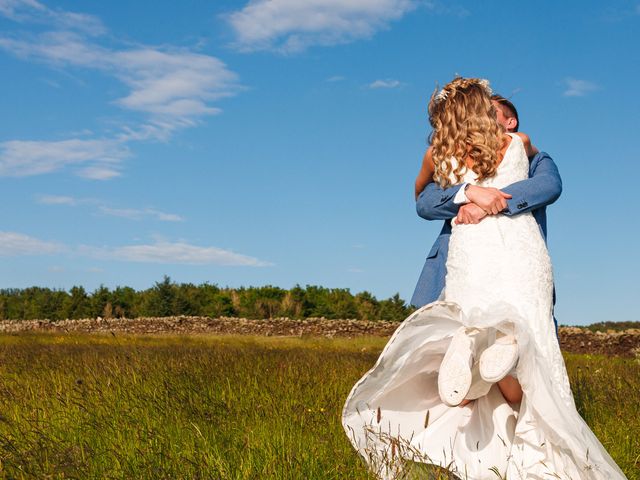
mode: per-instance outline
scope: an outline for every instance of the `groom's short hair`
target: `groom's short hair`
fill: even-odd
[[[497,102],[502,110],[503,114],[507,117],[511,117],[515,118],[516,122],[516,126],[513,131],[517,132],[519,127],[519,119],[517,110],[512,102],[498,94],[491,95],[491,100]]]

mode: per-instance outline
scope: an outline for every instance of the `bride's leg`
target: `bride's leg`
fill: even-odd
[[[507,375],[501,380],[497,382],[497,384],[502,394],[507,401],[511,403],[518,403],[522,400],[523,392],[521,386],[516,378],[510,375]]]
[[[501,380],[497,382],[498,387],[500,390],[504,398],[510,403],[518,403],[522,400],[523,392],[518,380],[512,376],[508,375]],[[463,407],[472,402],[476,398],[472,399],[466,398],[457,406]]]

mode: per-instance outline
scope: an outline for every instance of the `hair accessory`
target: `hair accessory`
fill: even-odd
[[[493,92],[487,79],[470,79],[472,80],[471,84],[479,85],[490,97]],[[439,103],[447,99],[450,92],[444,89],[447,87],[443,87],[434,97],[433,96],[435,103]],[[437,91],[437,85],[436,88]]]
[[[490,84],[488,80],[486,79],[480,79],[478,82],[479,85],[483,87],[488,94],[488,95],[492,95],[493,92],[490,86]]]
[[[441,89],[435,97],[435,101],[438,102],[446,100],[447,96],[448,96],[448,92],[443,88],[444,89]]]

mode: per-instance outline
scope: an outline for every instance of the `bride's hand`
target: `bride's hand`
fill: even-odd
[[[477,205],[473,203],[469,203],[460,207],[459,212],[455,220],[455,224],[477,224],[484,218],[488,215],[484,210]]]
[[[488,214],[498,214],[507,208],[506,200],[513,197],[509,194],[505,193],[498,189],[491,187],[482,187],[470,184],[465,193],[468,200],[483,210]]]

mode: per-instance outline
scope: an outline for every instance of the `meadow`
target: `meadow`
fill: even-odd
[[[340,424],[341,409],[348,392],[357,379],[372,366],[387,339],[383,338],[328,339],[316,337],[284,338],[221,335],[173,336],[24,333],[0,335],[0,474],[1,478],[100,479],[132,478],[139,479],[372,479],[352,448]],[[637,359],[564,354],[580,412],[630,480],[640,480],[640,364]]]

